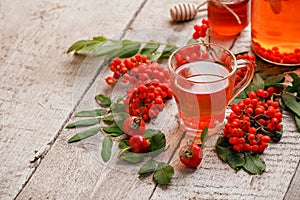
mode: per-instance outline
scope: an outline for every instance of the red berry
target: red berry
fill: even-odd
[[[139,93],[145,93],[147,91],[147,87],[143,84],[141,85],[139,85],[138,88]]]
[[[261,107],[256,107],[255,111],[255,115],[263,114],[265,110],[264,109],[264,108],[260,106]]]
[[[180,161],[186,166],[190,168],[196,168],[201,163],[203,155],[202,149],[197,144],[191,143],[192,144],[188,144],[182,147],[179,152]]]
[[[194,30],[198,32],[199,31],[201,30],[201,25],[197,24],[194,25]]]
[[[251,99],[256,99],[257,97],[256,93],[253,91],[249,91],[248,93],[248,97]]]
[[[115,81],[116,80],[112,77],[107,77],[105,80],[108,85],[114,85]]]
[[[257,152],[259,148],[259,146],[255,144],[256,145],[251,146],[251,150],[254,152]]]
[[[246,98],[244,99],[243,100],[243,101],[246,106],[250,104],[251,102],[250,98]]]
[[[249,107],[247,107],[245,111],[247,113],[245,114],[252,115],[254,111],[253,112],[253,108]]]
[[[230,137],[229,139],[229,143],[233,145],[240,143],[239,142],[239,138],[235,137]]]
[[[238,151],[238,152],[243,150],[243,145],[241,144],[235,144],[234,146],[233,144],[233,149],[234,151]]]
[[[264,98],[264,99],[269,97],[268,91],[263,91],[262,98]]]
[[[276,118],[272,118],[271,121],[272,124],[276,126],[278,123],[279,125],[279,120]]]
[[[255,135],[257,131],[258,130],[254,127],[250,127],[249,130],[249,134],[251,134]],[[251,137],[252,137],[252,136],[251,135]]]
[[[246,106],[245,105],[243,101],[240,101],[238,104],[238,106],[240,110],[244,110]]]
[[[270,122],[267,126],[267,128],[271,131],[275,130],[276,129],[276,125],[275,125],[271,123]]]
[[[143,135],[146,131],[146,125],[143,119],[139,117],[133,116],[129,116],[123,123],[123,130],[125,134],[129,137],[136,135]]]
[[[139,135],[135,135],[131,137],[129,141],[129,144],[131,148],[132,152],[139,153],[145,152],[147,151],[149,147],[149,143],[143,136]]]
[[[251,133],[250,135],[249,133],[247,137],[249,141],[252,140],[256,139],[255,138],[255,135]]]
[[[242,145],[244,146],[243,147],[244,151],[249,152],[251,149],[251,145],[246,143]]]
[[[262,89],[257,89],[256,94],[258,95],[256,96],[263,97],[264,90]]]
[[[264,135],[263,137],[262,135],[261,141],[263,142],[268,143],[272,140],[271,139],[269,136]]]

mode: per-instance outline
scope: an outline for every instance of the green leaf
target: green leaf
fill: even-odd
[[[255,91],[260,88],[260,89],[264,89],[264,81],[262,77],[261,77],[257,72],[254,76],[251,86],[251,90]]]
[[[217,145],[223,147],[229,147],[230,145],[230,144],[227,138],[220,136],[222,137],[219,137],[217,141]]]
[[[152,40],[147,43],[146,44],[141,50],[140,54],[145,55],[149,57],[150,56],[160,47],[160,43],[156,42]]]
[[[300,78],[296,73],[292,72],[289,73],[289,74],[293,79],[293,81],[297,81],[300,80]]]
[[[174,168],[168,164],[163,162],[159,162],[157,168],[154,173],[153,176],[154,181],[160,185],[165,185],[169,184],[174,174]]]
[[[146,131],[144,135],[145,138],[149,140],[151,137],[157,134],[163,133],[159,130],[151,129],[146,129]]]
[[[82,40],[78,41],[73,44],[68,48],[67,53],[69,53],[73,51],[77,52],[78,51],[84,48],[86,48],[86,47],[94,44],[98,44],[99,42],[91,40]]]
[[[275,86],[279,88],[283,88],[284,87],[284,83],[271,83],[265,82],[265,87]]]
[[[134,153],[127,151],[128,152],[124,152],[120,157],[120,159],[126,161],[130,163],[137,163],[141,162],[143,158],[142,155],[135,153]]]
[[[282,136],[283,132],[283,128],[279,131],[272,132],[272,134],[270,136],[272,141],[275,142],[279,142]]]
[[[219,158],[225,162],[227,162],[227,156],[233,152],[229,149],[230,144],[228,142],[225,137],[219,137],[217,141],[216,148],[216,152]]]
[[[151,159],[148,161],[139,169],[138,174],[142,176],[146,176],[149,175],[155,171],[157,166],[156,162],[152,159]]]
[[[295,116],[295,121],[298,133],[299,131],[300,133],[300,117],[296,115]]]
[[[187,41],[187,45],[199,43],[199,41],[192,38]]]
[[[202,145],[205,143],[208,137],[208,127],[206,126],[203,130],[201,134],[201,139]]]
[[[111,44],[102,45],[97,47],[94,52],[94,56],[102,56],[107,55],[113,52],[118,51],[122,48],[122,44],[120,43],[109,43]]]
[[[284,74],[280,74],[276,75],[270,76],[265,79],[265,86],[266,84],[271,85],[276,83],[280,83],[283,82],[285,77]]]
[[[289,74],[293,79],[292,84],[293,85],[288,87],[284,90],[291,93],[292,93],[296,92],[299,96],[300,92],[300,77],[298,77],[298,75],[294,73],[289,73]]]
[[[111,103],[110,108],[113,113],[125,112],[125,111],[127,107],[128,106],[126,106],[122,103]]]
[[[114,117],[111,113],[111,115],[108,115],[103,118],[103,122],[107,124],[113,123],[114,121]]]
[[[126,149],[128,149],[130,147],[129,142],[129,140],[120,140],[119,143],[119,147],[121,150]]]
[[[71,123],[66,126],[67,129],[82,127],[92,126],[97,124],[99,123],[101,119],[99,118],[94,118],[90,119],[87,119],[81,120]]]
[[[227,162],[227,156],[231,153],[233,152],[229,149],[230,148],[224,147],[217,145],[216,148],[216,152],[219,158],[225,162]]]
[[[115,123],[116,123],[118,127],[122,128],[123,126],[124,121],[130,116],[128,113],[124,112],[119,112],[117,113],[113,113]]]
[[[297,103],[296,97],[292,95],[287,93],[283,93],[283,96],[282,97],[286,106],[287,107],[296,115],[299,117],[300,117],[300,104],[298,101]]]
[[[152,62],[155,61],[157,61],[160,57],[161,59],[162,53],[163,52],[159,52],[157,51],[151,55],[148,56],[148,60]]]
[[[246,153],[245,156],[245,164],[243,166],[244,170],[251,174],[262,174],[266,167],[265,163],[262,157],[258,155],[252,155],[248,153]]]
[[[165,135],[161,132],[158,133],[154,135],[149,139],[150,143],[150,147],[149,147],[151,154],[151,156],[157,156],[159,154],[165,149],[166,145],[166,140]]]
[[[238,170],[245,164],[245,160],[244,157],[241,156],[237,153],[233,152],[229,154],[227,154],[227,161],[232,168],[236,170]]]
[[[125,133],[123,131],[116,123],[113,123],[113,124],[109,126],[105,126],[101,127],[103,131],[104,131],[108,134],[115,137],[119,136]]]
[[[93,110],[86,110],[80,111],[76,113],[75,112],[75,117],[91,117],[102,116],[108,111],[105,109],[97,109]]]
[[[109,137],[104,137],[102,144],[102,146],[101,155],[104,162],[106,162],[110,159],[112,151],[112,147],[113,143],[111,138]]]
[[[93,37],[93,40],[101,42],[103,42],[107,41],[107,38],[106,38],[102,36],[95,36],[97,37]]]
[[[247,94],[246,90],[247,88],[246,89],[241,91],[236,97],[235,99],[230,102],[230,105],[235,104],[239,102],[248,97]]]
[[[81,140],[92,136],[95,135],[100,132],[100,131],[99,127],[95,127],[97,128],[92,128],[79,133],[75,135],[68,140],[68,143],[71,143],[76,142]]]
[[[137,54],[139,50],[141,45],[140,42],[136,42],[128,40],[123,40],[122,43],[122,48],[118,49],[118,51],[110,52],[112,53],[108,54],[108,58],[112,58],[116,57],[125,58],[131,57]]]
[[[178,47],[172,44],[166,44],[166,45],[163,50],[161,56],[161,58],[168,58],[172,53],[178,49]]]
[[[98,94],[100,95],[95,96],[96,101],[102,105],[105,106],[110,106],[112,102],[111,98],[102,94]]]
[[[101,43],[95,43],[88,45],[81,49],[77,51],[76,52],[76,53],[84,55],[86,55],[92,52],[98,47],[104,45]]]

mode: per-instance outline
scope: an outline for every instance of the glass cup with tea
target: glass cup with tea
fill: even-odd
[[[233,37],[239,34],[249,23],[249,0],[208,0],[207,10],[208,16],[212,30],[214,35],[222,37]]]
[[[198,43],[182,47],[174,52],[169,59],[168,65],[170,73],[171,87],[173,91],[178,110],[178,120],[183,129],[192,134],[200,132],[206,127],[208,127],[210,136],[220,131],[224,123],[226,108],[231,100],[235,98],[239,92],[243,90],[248,85],[252,79],[254,74],[254,66],[245,60],[236,60],[235,56],[227,49],[217,45],[208,43]],[[235,77],[236,70],[241,67],[247,67],[247,72],[243,80],[237,85],[235,85]]]

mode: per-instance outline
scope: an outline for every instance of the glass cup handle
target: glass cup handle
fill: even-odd
[[[254,65],[249,61],[244,59],[241,59],[237,60],[237,69],[244,67],[248,68],[247,69],[247,71],[244,77],[241,82],[234,87],[232,93],[231,97],[229,101],[229,103],[243,90],[249,85],[254,75]]]

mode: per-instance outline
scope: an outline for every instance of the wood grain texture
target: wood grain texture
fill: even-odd
[[[199,13],[195,20],[183,23],[170,22],[169,10],[177,1],[146,0],[132,1],[99,1],[91,0],[74,2],[69,0],[55,1],[17,1],[14,6],[6,0],[0,2],[0,26],[4,31],[1,35],[1,41],[9,37],[1,46],[0,69],[3,74],[0,80],[0,116],[4,117],[0,125],[0,145],[0,188],[0,199],[41,199],[277,199],[283,199],[288,189],[290,190],[286,198],[291,199],[297,197],[292,194],[299,186],[289,187],[290,180],[297,181],[296,169],[299,164],[300,152],[299,146],[300,140],[291,116],[287,112],[284,116],[284,136],[278,144],[271,144],[264,156],[267,166],[266,172],[260,176],[252,176],[242,171],[236,172],[220,161],[212,148],[206,150],[203,162],[197,170],[186,169],[179,163],[177,146],[184,143],[187,137],[182,140],[182,135],[178,133],[175,118],[176,109],[173,100],[168,105],[166,111],[156,122],[155,127],[162,128],[167,135],[168,150],[156,159],[170,163],[175,167],[175,176],[168,187],[156,187],[151,178],[139,179],[136,173],[138,166],[129,165],[114,159],[105,164],[100,158],[102,136],[98,135],[75,144],[67,144],[67,140],[81,129],[73,130],[62,129],[65,124],[76,119],[69,116],[73,111],[95,108],[94,96],[99,93],[118,94],[117,90],[112,91],[104,82],[105,74],[97,74],[103,61],[101,58],[85,58],[79,56],[65,55],[66,49],[75,41],[98,35],[118,37],[124,28],[130,30],[123,36],[142,40],[163,39],[165,33],[174,33],[177,42],[181,43],[192,34],[192,25],[200,22],[201,18],[206,16],[205,12]],[[236,53],[250,50],[249,36],[250,32],[249,26],[236,40],[226,40],[218,38],[212,41],[228,48],[234,43],[232,51]],[[20,11],[20,19],[13,16],[16,11]],[[30,165],[29,160],[34,160],[37,155],[36,161]],[[153,27],[161,29],[149,31]],[[216,138],[211,138],[212,145]]]
[[[286,194],[284,198],[286,200],[290,200],[299,199],[300,197],[300,173],[299,162],[298,164],[297,171],[296,171],[292,180],[290,184]]]
[[[79,99],[72,99],[74,80],[84,58],[66,55],[66,49],[74,42],[80,39],[86,39],[96,35],[112,35],[116,32],[124,29],[134,15],[141,2],[131,2],[115,3],[99,1],[80,1],[76,2],[67,0],[63,1],[5,1],[0,2],[1,52],[0,105],[1,116],[0,127],[1,136],[0,143],[0,172],[0,199],[12,199],[17,195],[34,171],[36,166],[55,140],[62,126]],[[85,82],[82,88],[86,87],[95,75],[90,74],[89,81]],[[132,9],[122,9],[128,6]],[[37,160],[33,164],[29,162]]]

